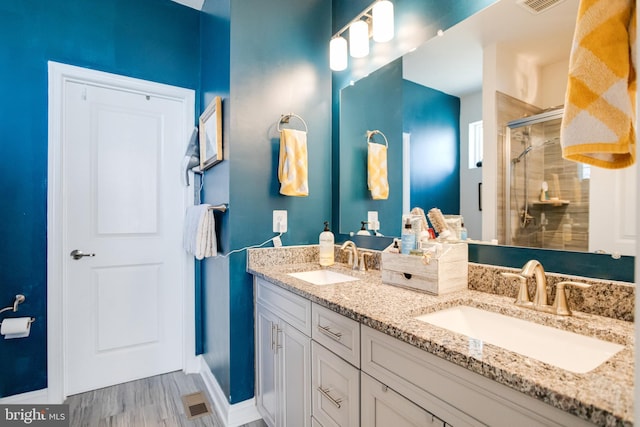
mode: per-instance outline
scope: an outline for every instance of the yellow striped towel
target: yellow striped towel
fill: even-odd
[[[371,193],[372,199],[377,200],[386,200],[389,195],[389,186],[387,176],[387,147],[388,146],[376,143],[368,142],[368,187]]]
[[[569,67],[569,76],[561,134],[564,158],[610,169],[622,168],[632,165],[635,161],[636,149],[635,142],[635,104],[636,82],[635,58],[636,21],[634,0],[581,0],[579,8]]]
[[[282,129],[280,135],[280,148],[279,157],[278,178],[281,185],[280,190],[281,194],[289,196],[308,196],[309,192],[308,187],[308,170],[307,137],[306,132],[293,129]]]

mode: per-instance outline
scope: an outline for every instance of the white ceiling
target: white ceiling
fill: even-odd
[[[205,0],[171,0],[173,1],[180,4],[190,7],[197,10],[202,10],[203,5]]]
[[[403,74],[404,78],[455,96],[461,96],[479,90],[482,84],[482,48],[496,43],[505,48],[518,51],[519,55],[525,55],[540,66],[555,63],[568,58],[577,14],[579,0],[565,0],[535,16],[517,4],[517,0],[501,0],[444,32],[444,35],[430,40],[413,52],[405,55],[403,62]]]

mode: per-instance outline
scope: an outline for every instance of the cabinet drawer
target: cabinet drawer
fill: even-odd
[[[355,366],[360,368],[360,324],[355,321],[319,305],[314,303],[312,306],[312,339],[320,343]]]
[[[256,303],[262,304],[280,318],[308,336],[311,336],[311,302],[304,298],[269,282],[263,279],[255,277],[255,293]]]
[[[572,415],[482,376],[411,345],[363,325],[361,331],[362,370],[441,419],[457,427],[486,425],[510,427],[516,425],[539,426],[585,426],[590,424]]]
[[[361,420],[363,426],[380,427],[388,426],[401,427],[444,427],[446,423],[435,416],[376,380],[364,373],[361,373]]]
[[[312,416],[324,427],[356,427],[360,426],[359,370],[354,367],[319,344],[312,341]]]

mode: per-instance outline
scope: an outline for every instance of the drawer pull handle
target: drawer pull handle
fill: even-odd
[[[276,351],[278,347],[277,345],[278,337],[278,331],[279,329],[276,324],[272,323],[271,324],[271,349],[272,351]]]
[[[341,408],[342,399],[338,398],[338,399],[333,398],[329,393],[329,390],[323,388],[319,386],[317,389],[321,394],[325,397],[339,409]]]
[[[276,324],[275,348],[277,354],[278,349],[282,349],[282,345],[280,341],[280,336],[282,333],[282,329],[280,329]]]
[[[318,325],[318,330],[324,334],[337,341],[341,341],[342,333],[340,332],[335,332],[330,329],[330,327],[326,326]]]

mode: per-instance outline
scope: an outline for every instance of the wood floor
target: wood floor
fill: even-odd
[[[180,371],[170,373],[75,395],[68,397],[65,403],[69,404],[71,427],[180,427],[184,426],[195,427],[222,427],[223,423],[215,412],[190,420],[186,416],[182,396],[200,391],[206,393],[206,386],[199,375],[187,375]],[[259,420],[241,427],[266,427],[263,421]],[[212,401],[207,393],[207,398],[211,405]]]

